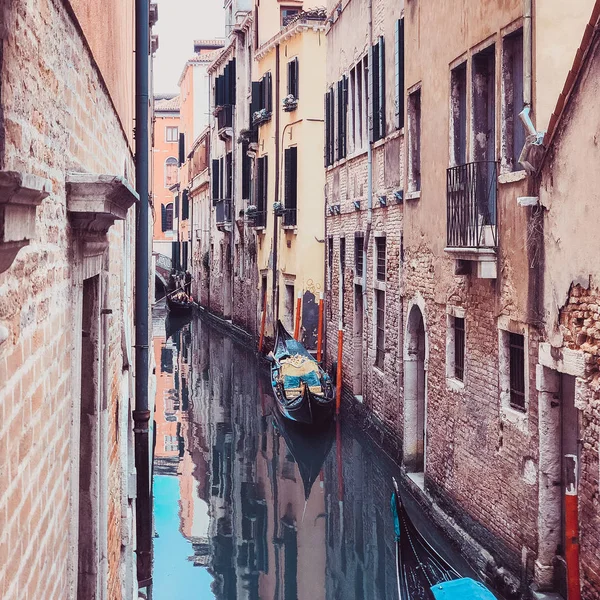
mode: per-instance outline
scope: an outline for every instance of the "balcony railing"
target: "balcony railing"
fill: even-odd
[[[283,217],[283,226],[297,226],[297,208],[286,208]]]
[[[452,248],[479,249],[495,249],[497,245],[497,163],[490,161],[478,161],[449,168],[447,172],[447,247]]]
[[[221,199],[214,202],[216,214],[216,225],[219,226],[231,223],[231,199]]]
[[[233,110],[231,105],[222,105],[217,115],[218,130],[220,131],[227,128],[231,128],[233,123]]]

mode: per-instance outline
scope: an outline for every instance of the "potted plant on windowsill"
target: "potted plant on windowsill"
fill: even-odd
[[[257,125],[267,121],[271,118],[271,112],[264,108],[253,113],[253,125]]]
[[[290,94],[284,98],[283,99],[283,110],[286,112],[290,112],[296,109],[298,105],[298,99],[292,94]]]

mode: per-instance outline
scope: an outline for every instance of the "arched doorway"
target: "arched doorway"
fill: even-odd
[[[406,330],[406,341],[404,349],[404,422],[403,463],[408,472],[419,473],[424,471],[425,455],[426,379],[426,336],[423,316],[420,308],[415,303],[409,311]]]

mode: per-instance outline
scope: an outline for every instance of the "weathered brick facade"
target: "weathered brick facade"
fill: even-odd
[[[131,180],[133,171],[130,112],[118,112],[70,3],[42,0],[26,3],[6,0],[0,3],[2,22],[1,106],[4,118],[2,170],[33,174],[46,180],[49,193],[33,214],[35,229],[30,241],[0,275],[0,324],[9,336],[0,341],[0,597],[7,599],[40,598],[76,598],[81,560],[78,556],[79,498],[88,478],[98,477],[97,508],[93,518],[97,531],[98,560],[91,599],[99,589],[107,599],[132,598],[134,593],[132,492],[126,488],[134,465],[128,464],[129,422],[129,374],[131,354],[134,211],[110,228],[106,239],[76,225],[73,204],[76,184],[66,184],[71,172],[105,174]],[[80,467],[81,378],[91,380],[100,402],[91,415],[81,415],[81,427],[90,428],[98,444],[96,461]],[[97,286],[98,321],[91,333],[103,342],[95,345],[96,361],[86,369],[86,355],[82,356],[82,305],[86,304],[86,281]],[[132,202],[133,194],[121,183],[117,183]],[[0,252],[7,244],[0,240]]]

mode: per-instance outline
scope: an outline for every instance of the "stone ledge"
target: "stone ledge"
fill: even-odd
[[[49,180],[42,177],[27,173],[12,171],[0,171],[0,273],[9,268],[20,249],[28,244],[35,234],[36,207],[50,194],[52,188]]]
[[[115,220],[124,220],[130,207],[139,200],[139,196],[131,186],[123,177],[103,174],[75,173],[68,173],[66,178],[67,208],[73,228],[81,234],[98,233],[106,233]]]

